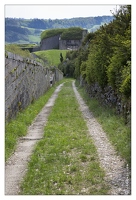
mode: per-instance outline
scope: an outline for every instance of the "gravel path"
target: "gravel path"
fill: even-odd
[[[27,168],[27,164],[29,160],[35,145],[38,140],[42,139],[44,131],[44,127],[46,124],[48,116],[49,115],[57,97],[59,92],[60,91],[63,84],[62,84],[58,86],[53,94],[49,100],[38,115],[37,116],[32,124],[28,129],[28,132],[26,136],[19,139],[16,151],[14,153],[6,163],[5,172],[5,194],[8,195],[17,195],[19,192],[19,187],[20,183],[24,176],[26,172]]]
[[[113,147],[110,143],[107,137],[105,132],[102,129],[100,125],[89,110],[88,106],[87,106],[78,92],[75,86],[74,81],[73,83],[73,89],[74,91],[80,107],[80,109],[87,124],[88,130],[94,141],[95,146],[96,146],[100,162],[101,167],[105,170],[106,175],[105,179],[109,184],[111,188],[109,192],[109,194],[114,195],[126,195],[130,194],[130,182],[129,178],[130,172],[127,164],[125,167],[125,163],[121,157],[117,155]]]
[[[98,152],[98,154],[101,166],[105,171],[106,175],[105,179],[109,184],[111,188],[108,194],[112,194],[120,195],[118,194],[126,195],[130,194],[130,182],[129,178],[130,172],[127,165],[125,167],[125,162],[117,155],[114,149],[110,143],[105,133],[102,129],[100,125],[93,116],[89,109],[78,92],[73,81],[73,89],[75,93],[77,99],[80,106],[80,109],[87,124],[89,132],[93,139]],[[46,124],[49,113],[50,114],[52,106],[53,106],[60,90],[63,84],[60,84],[57,88],[52,96],[42,110],[37,116],[32,124],[28,129],[28,133],[26,136],[19,139],[16,151],[14,153],[6,163],[5,172],[5,195],[15,195],[19,193],[19,185],[25,174],[27,169],[27,164],[29,160],[35,145],[38,140],[42,139],[44,127]]]

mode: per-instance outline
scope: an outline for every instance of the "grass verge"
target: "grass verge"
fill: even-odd
[[[56,86],[60,84],[62,82],[66,80],[64,78],[63,80],[58,83],[57,83],[52,87],[42,96],[37,100],[35,101],[25,109],[17,114],[16,118],[10,121],[11,122],[6,122],[5,129],[5,160],[7,160],[11,155],[15,149],[16,148],[17,140],[20,137],[26,135],[28,126],[30,125],[36,116],[40,111],[45,104],[51,96],[55,90]]]
[[[20,194],[25,195],[57,195],[61,194],[65,195],[72,194],[89,194],[94,195],[103,194],[107,194],[108,188],[104,180],[105,175],[103,170],[99,167],[98,157],[96,149],[90,136],[87,128],[86,123],[83,119],[78,103],[75,97],[74,90],[73,92],[71,81],[66,82],[61,90],[50,115],[46,126],[44,129],[44,138],[38,142],[30,161],[28,165],[28,170],[26,175],[23,181],[21,186],[21,190]]]
[[[63,57],[65,60],[66,52],[69,50],[62,50],[52,49],[54,50],[51,50],[39,51],[33,53],[35,54],[40,58],[44,60],[47,60],[50,66],[58,66],[58,65],[60,62],[60,54],[61,52]]]
[[[126,160],[126,161],[131,167],[131,128],[125,124],[123,117],[119,116],[115,114],[114,110],[108,108],[101,105],[100,104],[96,99],[90,99],[86,92],[85,92],[84,88],[80,87],[78,87],[78,90],[81,95],[90,109],[94,116],[102,126],[103,130],[106,132],[109,139],[119,155]]]

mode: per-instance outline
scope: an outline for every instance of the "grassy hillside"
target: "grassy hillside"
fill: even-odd
[[[39,62],[47,61],[45,62],[48,63],[48,66],[55,66],[57,67],[60,62],[60,54],[61,52],[63,57],[65,60],[66,54],[66,52],[69,50],[53,50],[55,49],[51,50],[39,51],[32,53],[34,54],[39,57],[35,59]],[[7,44],[9,45],[5,45],[5,50],[19,55],[23,57],[28,57],[33,58],[31,53],[27,50],[22,50],[21,47],[32,47],[35,45],[29,44],[30,45],[26,44],[17,44],[19,45],[15,44]],[[47,67],[47,64],[46,65]]]
[[[79,27],[89,29],[91,30],[93,27],[97,25],[100,26],[101,24],[108,23],[113,20],[113,16],[99,16],[97,17],[85,17],[66,19],[57,19],[53,20],[49,19],[29,19],[9,18],[5,18],[5,42],[8,43],[20,43],[18,44],[27,43],[34,43],[39,44],[40,42],[40,36],[42,32],[42,31],[52,29],[61,29],[73,27]]]
[[[63,57],[65,60],[66,52],[69,50],[47,50],[43,51],[38,51],[33,53],[35,54],[40,58],[44,60],[47,60],[50,66],[58,66],[58,65],[60,62],[60,54],[61,52]]]
[[[38,30],[35,28],[31,28],[22,26],[8,25],[5,28],[5,37],[6,43],[17,43],[21,44],[25,43],[29,44],[30,43],[34,43],[38,44],[40,43],[40,39],[41,31],[42,33],[43,29],[38,29]]]

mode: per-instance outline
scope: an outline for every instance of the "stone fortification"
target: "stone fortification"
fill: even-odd
[[[81,45],[84,38],[88,32],[87,30],[83,30],[82,33],[82,37],[79,41],[79,39],[73,39],[75,40],[71,39],[63,39],[61,38],[61,34],[56,35],[48,38],[46,38],[42,40],[41,41],[40,46],[40,50],[58,49],[64,50],[68,49],[72,50],[76,50],[80,48]]]
[[[63,50],[67,49],[70,50],[75,50],[79,49],[80,45],[81,47],[82,40],[59,40],[59,49]]]
[[[51,37],[41,40],[40,46],[40,50],[44,50],[55,49],[59,49],[59,39],[60,35],[56,35],[52,37]]]
[[[34,60],[30,60],[29,58],[22,58],[21,56],[7,52],[6,51],[5,66],[5,116],[6,120],[11,118],[15,116],[17,112],[25,108],[26,107],[36,99],[45,93],[50,87],[50,78],[51,72],[48,68],[44,67],[39,63]],[[54,72],[54,75],[52,74],[53,79],[53,83],[62,79],[63,77],[63,73],[56,68],[55,68],[53,74]]]

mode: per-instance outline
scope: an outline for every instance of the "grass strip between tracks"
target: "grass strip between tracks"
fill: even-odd
[[[44,138],[38,142],[32,155],[30,161],[28,165],[28,170],[26,175],[21,185],[21,190],[20,194],[24,195],[44,195],[51,194],[49,195],[62,194],[92,194],[90,195],[98,194],[107,194],[108,188],[104,180],[105,172],[100,168],[99,164],[97,152],[90,135],[89,135],[85,121],[84,121],[77,102],[72,86],[71,81],[65,83],[57,98],[54,106],[50,115],[46,126],[44,130]]]

